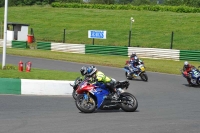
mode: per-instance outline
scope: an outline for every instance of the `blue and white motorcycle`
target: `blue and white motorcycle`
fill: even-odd
[[[197,68],[195,67],[192,68],[190,74],[189,72],[189,76],[191,80],[192,85],[195,86],[200,86],[200,70],[198,68],[200,68],[200,66]],[[181,71],[184,78],[185,77],[186,78],[183,73],[183,71]]]
[[[138,61],[140,61],[140,65],[139,65],[135,68],[133,68],[131,64],[127,63],[130,61],[126,61],[126,64],[123,69],[125,70],[125,75],[128,80],[130,80],[138,77],[139,76],[142,80],[147,82],[148,81],[148,77],[145,71],[145,67],[143,62],[140,60]]]

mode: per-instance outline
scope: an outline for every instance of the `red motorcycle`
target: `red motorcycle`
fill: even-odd
[[[111,98],[109,97],[110,93],[109,89],[103,84],[96,84],[94,85],[89,83],[85,80],[86,81],[81,82],[79,86],[76,91],[78,95],[77,94],[76,100],[75,102],[78,109],[82,112],[87,113],[91,113],[98,109],[102,110],[107,109],[121,109],[127,112],[133,112],[137,109],[138,105],[137,98],[136,100],[135,96],[128,92],[125,92],[129,86],[129,82],[127,81],[118,81],[115,86],[119,97],[116,99]]]

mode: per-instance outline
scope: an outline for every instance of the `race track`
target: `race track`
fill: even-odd
[[[147,72],[149,79],[148,83],[138,80],[134,80],[130,81],[130,86],[128,91],[135,95],[138,101],[138,108],[136,112],[128,113],[120,110],[118,111],[100,111],[90,114],[81,113],[76,107],[74,103],[74,99],[70,96],[33,96],[11,95],[0,95],[0,133],[200,133],[200,88],[190,87],[186,86],[186,80],[181,76]],[[24,57],[7,55],[6,60],[6,64],[13,64],[17,65],[20,60],[25,61],[31,61],[34,68],[41,68],[55,70],[74,71],[79,72],[80,69],[84,64],[60,61]],[[97,66],[97,68],[106,74],[118,80],[125,80],[124,71],[120,68],[107,67],[101,66]],[[2,59],[1,55],[0,59]]]

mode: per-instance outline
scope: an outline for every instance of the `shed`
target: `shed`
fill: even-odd
[[[7,22],[7,40],[9,41],[16,40],[23,41],[27,41],[28,29],[29,24],[18,23],[12,22]]]

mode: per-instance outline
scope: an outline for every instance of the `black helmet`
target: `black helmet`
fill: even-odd
[[[132,52],[131,56],[129,57],[131,58],[135,58],[133,57],[137,56],[135,52]]]
[[[91,66],[87,67],[87,73],[90,77],[91,76],[97,71],[97,68],[94,66]]]
[[[83,76],[87,74],[87,67],[83,66],[80,70],[80,71],[82,75]]]

